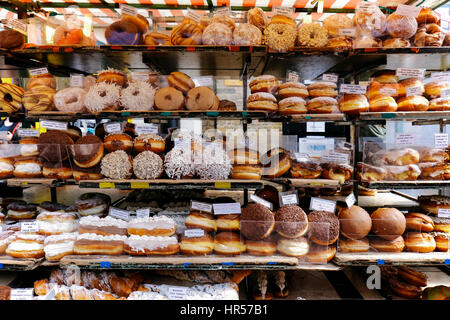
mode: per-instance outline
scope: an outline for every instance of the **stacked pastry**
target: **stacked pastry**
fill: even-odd
[[[30,78],[26,87],[27,90],[24,93],[22,103],[24,107],[27,111],[32,111],[36,112],[45,111],[50,111],[55,109],[54,101],[54,97],[56,93],[56,80],[51,74],[47,73],[45,74],[37,75]]]
[[[423,292],[423,287],[426,287],[428,284],[428,276],[424,273],[405,266],[393,267],[395,266],[387,266],[381,268],[381,277],[383,284],[387,284],[393,293],[398,296],[408,299],[416,299],[420,298]]]

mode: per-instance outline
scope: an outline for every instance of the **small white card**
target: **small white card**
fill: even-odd
[[[216,203],[218,204],[213,204],[213,206],[214,214],[218,215],[223,214],[240,214],[241,212],[241,207],[240,203]]]
[[[422,68],[415,69],[405,68],[397,68],[396,70],[396,74],[398,77],[411,78],[416,78],[420,79],[424,78],[425,73],[426,69]]]
[[[283,192],[279,194],[280,200],[280,205],[282,206],[293,205],[297,205],[298,203],[298,198],[297,191],[286,191],[288,192]]]
[[[442,89],[440,93],[440,97],[442,98],[446,98],[450,96],[450,88],[445,88],[447,89]]]
[[[205,231],[202,229],[186,229],[184,232],[185,237],[192,238],[203,237],[205,235]]]
[[[33,300],[34,288],[26,288],[22,289],[11,289],[10,298],[10,300]]]
[[[39,232],[39,225],[37,221],[34,221],[30,222],[21,222],[21,232]]]
[[[231,13],[231,8],[228,6],[223,6],[225,7],[221,7],[217,8],[214,12],[214,15],[219,15],[217,16],[226,15],[231,16],[232,12]]]
[[[346,197],[345,200],[346,203],[349,208],[353,206],[356,202],[356,199],[354,193],[352,193]]]
[[[49,292],[45,295],[44,300],[54,300],[56,295],[56,290],[54,286]]]
[[[380,89],[380,93],[388,96],[393,96],[397,94],[397,90],[395,88],[385,87],[381,87]]]
[[[187,296],[186,291],[187,293],[187,289],[184,287],[172,286],[168,288],[168,296],[169,300],[186,300]]]
[[[139,218],[148,218],[150,215],[150,209],[148,208],[144,208],[142,209],[137,209],[136,212],[136,217]]]
[[[205,212],[207,212],[211,213],[212,211],[212,206],[211,204],[195,201],[191,201],[191,209],[197,210]]]
[[[8,23],[14,30],[18,31],[23,34],[26,35],[27,35],[27,24],[19,20],[15,19],[10,19],[9,18]]]
[[[325,132],[325,122],[320,122],[310,121],[312,122],[307,122],[307,131],[308,133],[315,132]]]
[[[83,75],[74,74],[70,76],[70,86],[73,87],[83,87],[84,77]]]
[[[450,218],[450,209],[438,209],[438,217],[441,218]]]
[[[422,88],[420,87],[407,87],[406,90],[406,96],[422,95]]]
[[[345,84],[341,84],[340,88],[340,92],[342,93],[353,94],[365,94],[367,89],[367,86],[359,85]]]
[[[434,135],[434,140],[435,148],[439,148],[446,149],[448,146],[448,134],[446,133],[437,133],[435,134]]]
[[[157,124],[150,123],[147,123],[143,124],[136,124],[135,126],[135,130],[138,135],[141,134],[145,134],[149,133],[154,134],[158,134],[159,132],[159,128]]]
[[[412,17],[413,18],[417,18],[422,8],[420,7],[412,6],[408,5],[398,4],[395,13],[399,15],[408,16]]]
[[[45,74],[49,73],[47,68],[45,67],[41,68],[36,68],[27,70],[29,71],[30,76],[36,76]]]
[[[414,144],[415,142],[415,136],[412,134],[402,133],[398,133],[400,134],[396,134],[396,145],[399,146],[410,146]]]
[[[356,29],[354,28],[342,28],[341,30],[340,28],[338,32],[339,36],[354,37],[356,36]]]
[[[299,82],[300,78],[298,73],[294,71],[289,71],[287,77],[287,82]]]
[[[431,74],[431,82],[449,81],[450,79],[450,72],[435,72]]]
[[[30,129],[24,129],[20,128],[22,129],[18,129],[18,136],[21,137],[37,137],[39,136],[39,132],[38,130]]]
[[[325,154],[321,157],[321,161],[325,162],[329,162],[343,164],[349,164],[349,154],[331,151],[326,154]]]
[[[270,209],[271,211],[273,208],[273,204],[266,200],[261,198],[254,194],[252,194],[251,196],[250,194],[250,199],[256,203],[258,203]]]
[[[322,79],[323,81],[334,82],[334,83],[338,82],[339,76],[340,75],[334,74],[327,74],[327,73],[322,75]]]
[[[294,7],[272,7],[272,10],[273,16],[276,15],[284,15],[282,16],[292,17],[293,14],[295,9]]]
[[[196,11],[189,8],[188,7],[186,17],[198,23],[199,22],[200,22],[202,15],[196,12]]]
[[[130,6],[122,4],[119,5],[121,12],[122,15],[126,14],[132,16],[137,16],[138,14],[138,12],[137,8]]]
[[[149,79],[149,73],[143,72],[132,72],[131,75],[132,80],[135,81],[148,81]]]
[[[109,122],[104,124],[104,129],[106,133],[114,133],[121,132],[122,130],[122,123],[118,122]]]
[[[44,127],[48,129],[59,130],[67,130],[68,126],[68,124],[67,122],[63,122],[47,120],[40,120],[40,127]]]
[[[308,208],[312,211],[326,211],[334,213],[336,208],[336,202],[334,201],[322,199],[314,197],[311,197],[310,208]]]
[[[110,208],[109,212],[109,216],[114,218],[123,220],[128,221],[129,221],[130,217],[130,215],[129,211],[119,209],[115,208]]]

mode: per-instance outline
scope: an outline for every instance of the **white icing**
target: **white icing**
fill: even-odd
[[[14,166],[10,164],[4,162],[0,162],[0,172],[7,171],[7,172],[12,171],[14,170]]]
[[[73,252],[74,242],[75,241],[67,241],[69,242],[55,243],[49,244],[44,246],[44,251],[46,256],[53,256],[68,252],[69,253]]]
[[[129,228],[146,229],[150,230],[157,229],[173,229],[175,226],[175,221],[172,219],[168,217],[164,216],[154,216],[156,217],[141,218],[137,218],[133,219],[129,222],[127,227]]]
[[[39,164],[33,163],[27,163],[23,164],[17,164],[19,165],[15,166],[15,170],[16,172],[29,173],[36,173],[41,172],[41,167]]]
[[[149,82],[141,81],[135,81],[129,84],[127,88],[122,90],[120,100],[121,105],[127,110],[145,111],[153,109],[154,101],[154,96],[156,91]]]
[[[106,209],[106,205],[104,204],[102,204],[89,209],[81,209],[79,210],[80,214],[85,215],[93,215],[101,213]]]
[[[129,246],[133,250],[139,252],[145,252],[145,249],[149,250],[153,250],[167,247],[178,243],[176,236],[167,237],[157,236],[156,237],[152,236],[141,236],[133,235],[125,240],[125,244]]]
[[[20,150],[22,155],[31,154],[36,153],[34,152],[38,151],[38,148],[36,144],[21,144]]]
[[[91,112],[99,112],[108,107],[115,106],[119,103],[120,97],[120,93],[121,89],[118,85],[104,82],[100,82],[90,87],[85,97],[85,105],[87,109]],[[103,93],[106,95],[102,97]]]
[[[119,219],[116,219],[112,217],[108,216],[104,218],[101,218],[97,216],[89,216],[85,217],[80,218],[80,225],[96,226],[103,227],[112,226],[120,228],[127,228],[127,222],[123,220]]]
[[[28,251],[41,250],[45,247],[41,244],[36,242],[26,242],[18,241],[14,241],[10,243],[8,247],[8,250],[19,251]]]
[[[65,233],[72,232],[76,230],[78,225],[77,222],[73,221],[63,222],[56,222],[38,221],[39,229],[41,231],[47,232],[48,233],[52,233],[56,232]]]
[[[75,214],[71,212],[53,211],[46,211],[44,210],[40,212],[40,214],[35,218],[38,220],[44,220],[48,219],[51,220],[55,219],[56,220],[67,219],[74,220],[76,219],[76,215]]]
[[[45,238],[44,236],[40,235],[26,233],[18,232],[17,234],[16,232],[17,239],[28,240],[40,242],[43,242]]]
[[[76,240],[78,236],[78,232],[73,232],[71,233],[63,233],[63,234],[47,236],[45,239],[44,244],[46,245],[53,242],[66,241],[74,241]]]
[[[128,238],[126,236],[114,235],[112,235],[104,236],[91,233],[83,233],[85,234],[80,234],[77,238],[77,240],[81,240],[85,239],[86,240],[105,241],[124,241]]]

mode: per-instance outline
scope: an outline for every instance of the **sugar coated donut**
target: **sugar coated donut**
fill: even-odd
[[[134,81],[136,82],[130,83],[128,87],[122,90],[120,98],[120,102],[125,110],[142,111],[147,111],[153,109],[154,102],[155,90],[151,84],[145,81]]]
[[[230,45],[232,41],[233,37],[233,33],[231,29],[226,25],[222,23],[216,22],[208,25],[203,32],[202,37],[202,43],[205,45]]]
[[[119,106],[120,98],[120,87],[115,84],[111,84],[104,82],[100,82],[91,87],[87,93],[85,97],[85,105],[89,112],[94,113],[109,110],[117,110]]]
[[[55,94],[54,99],[54,103],[57,110],[64,112],[85,112],[85,107],[84,103],[87,92],[83,88],[75,87],[72,88],[67,88],[59,91]]]

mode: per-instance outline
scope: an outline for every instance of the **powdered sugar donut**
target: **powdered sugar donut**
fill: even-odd
[[[151,151],[145,151],[138,154],[133,160],[133,169],[134,173],[138,179],[154,179],[158,178],[162,175],[163,171],[163,161],[161,157],[155,153]]]
[[[394,13],[387,18],[387,30],[391,37],[396,38],[408,39],[412,37],[416,34],[418,25],[416,19],[410,16],[399,15]]]
[[[125,110],[144,111],[153,110],[155,92],[156,92],[152,85],[147,82],[143,81],[137,81],[130,83],[126,89],[122,89],[121,94],[120,101]]]
[[[89,112],[94,113],[109,110],[118,110],[120,103],[120,97],[121,89],[118,85],[114,84],[110,84],[105,82],[100,82],[91,87],[87,93],[85,97],[85,105]]]
[[[251,24],[247,23],[243,23],[238,25],[235,29],[233,33],[233,43],[236,45],[260,45],[262,41],[262,34],[260,30],[255,26]]]
[[[205,29],[202,35],[202,43],[206,45],[230,45],[232,41],[233,34],[230,28],[226,24],[216,22],[208,25]]]
[[[75,87],[72,88],[67,88],[59,91],[55,94],[54,99],[54,103],[57,110],[64,112],[85,112],[85,107],[84,103],[87,92],[83,88]]]
[[[189,148],[174,147],[171,151],[167,153],[164,159],[164,165],[165,171],[168,177],[173,179],[177,179],[190,178],[194,176],[195,170],[193,158],[193,151]]]

